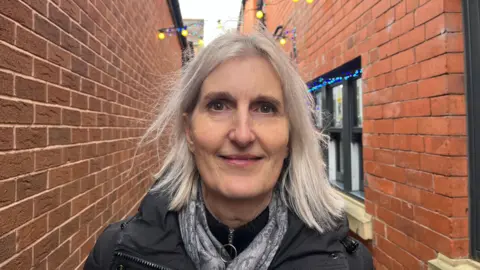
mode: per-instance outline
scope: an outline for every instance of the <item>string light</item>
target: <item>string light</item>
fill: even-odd
[[[348,72],[344,74],[341,76],[324,79],[325,78],[320,78],[316,79],[308,85],[309,89],[309,92],[312,92],[322,88],[325,86],[348,80],[352,78],[356,78],[360,77],[363,71],[362,69],[359,69],[354,72]]]
[[[313,3],[313,0],[306,0],[307,4],[309,4]]]
[[[264,13],[260,10],[256,12],[256,16],[258,19],[262,19],[264,17]]]
[[[282,46],[286,44],[286,39],[285,38],[281,38],[280,41],[280,43]]]
[[[163,32],[159,32],[161,33],[158,33],[158,38],[161,40],[165,39],[165,34]]]
[[[188,35],[188,31],[185,29],[181,31],[181,35],[185,37],[189,36]]]
[[[293,0],[294,3],[298,2],[300,0]]]
[[[203,39],[199,39],[198,42],[199,45],[202,46],[204,45],[204,43]]]

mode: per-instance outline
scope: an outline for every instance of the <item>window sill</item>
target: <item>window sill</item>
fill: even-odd
[[[345,204],[345,209],[349,223],[349,229],[360,237],[365,240],[370,240],[373,238],[372,219],[371,215],[367,214],[365,208],[364,204],[339,191],[336,191],[344,198]]]
[[[428,269],[431,270],[471,270],[480,269],[480,263],[474,261],[470,259],[451,259],[444,255],[440,254],[439,253],[437,258],[428,262]]]

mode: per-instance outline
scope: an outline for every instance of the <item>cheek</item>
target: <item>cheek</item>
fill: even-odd
[[[224,136],[224,132],[222,130],[222,126],[217,124],[213,123],[204,117],[199,116],[192,119],[192,137],[194,144],[196,150],[200,150],[210,152],[215,152],[222,145]]]
[[[265,147],[265,150],[269,152],[270,155],[279,155],[283,158],[286,156],[288,147],[289,139],[289,128],[288,121],[281,119],[281,120],[267,124],[258,122],[256,126],[259,139]]]

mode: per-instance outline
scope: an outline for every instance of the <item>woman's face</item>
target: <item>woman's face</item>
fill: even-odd
[[[270,63],[261,57],[252,56],[232,59],[221,64],[207,77],[202,86],[200,95],[192,115],[186,116],[186,135],[205,189],[223,197],[231,199],[247,199],[271,193],[280,175],[284,160],[288,156],[289,127],[281,85],[277,75]]]

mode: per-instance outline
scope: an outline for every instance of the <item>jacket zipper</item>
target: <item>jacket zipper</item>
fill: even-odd
[[[228,243],[233,246],[233,239],[234,233],[234,229],[229,228]]]
[[[143,265],[153,269],[164,270],[172,270],[172,269],[156,264],[127,254],[120,252],[115,252],[114,255],[122,258],[128,260],[135,262],[135,263]]]

